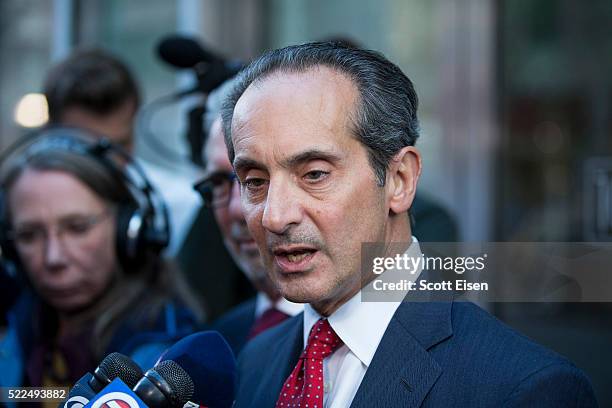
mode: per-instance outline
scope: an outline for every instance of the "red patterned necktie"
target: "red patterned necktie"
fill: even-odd
[[[319,319],[310,332],[306,347],[300,357],[294,369],[283,385],[275,408],[323,408],[324,391],[323,370],[323,359],[330,355],[343,344],[341,340],[331,327],[327,319]]]
[[[264,312],[255,322],[248,335],[247,339],[249,340],[256,336],[262,332],[279,324],[288,318],[289,316],[288,314],[284,313],[273,307]]]

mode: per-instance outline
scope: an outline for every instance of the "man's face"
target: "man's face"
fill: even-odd
[[[240,193],[238,184],[234,181],[229,203],[225,206],[218,207],[213,210],[216,221],[222,233],[225,245],[234,260],[245,274],[256,287],[261,290],[268,286],[262,284],[267,278],[257,246],[247,228],[240,202]],[[220,119],[213,122],[205,149],[208,175],[219,173],[229,173],[233,172],[225,144]]]
[[[133,148],[133,135],[134,117],[136,113],[136,107],[133,100],[129,100],[113,111],[105,115],[102,115],[77,106],[67,108],[63,113],[59,121],[65,125],[74,126],[89,130],[107,137],[113,142],[123,147],[130,153]]]
[[[248,226],[259,247],[267,269],[283,296],[292,301],[312,304],[320,312],[332,311],[360,289],[360,253],[362,242],[381,241],[385,239],[389,209],[383,188],[378,186],[365,148],[351,133],[351,116],[359,97],[358,90],[348,78],[326,67],[317,67],[302,73],[276,73],[248,87],[236,105],[232,125],[232,140],[235,151],[234,165],[241,184],[242,206]]]

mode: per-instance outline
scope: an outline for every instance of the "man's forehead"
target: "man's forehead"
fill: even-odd
[[[252,109],[257,109],[270,100],[301,101],[311,102],[316,99],[321,103],[327,98],[343,98],[347,102],[353,102],[357,93],[356,87],[349,77],[335,69],[321,65],[308,68],[302,71],[276,71],[256,80],[248,86],[237,102],[234,112],[234,118],[239,118]]]
[[[358,96],[358,91],[352,80],[337,71],[327,67],[317,66],[302,72],[277,72],[255,82],[248,87],[236,104],[232,124],[232,139],[235,149],[239,149],[241,145],[250,144],[252,136],[265,136],[269,142],[269,137],[288,136],[299,136],[305,139],[318,137],[322,134],[341,134],[347,131],[351,122],[351,118]]]

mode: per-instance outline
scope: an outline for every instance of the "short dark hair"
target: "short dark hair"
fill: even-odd
[[[299,45],[295,45],[267,52],[258,58],[239,73],[233,90],[225,101],[222,111],[226,143],[230,160],[233,161],[235,154],[231,138],[231,124],[236,103],[248,87],[253,83],[264,79],[275,72],[304,72],[316,66],[325,66],[335,70],[351,79],[358,89],[360,97],[356,110],[353,114],[353,133],[368,150],[370,162],[380,186],[385,184],[386,170],[391,159],[400,149],[406,146],[414,145],[419,135],[419,128],[417,116],[418,98],[411,81],[400,69],[378,52],[351,47],[339,42],[315,42]]]
[[[48,72],[44,84],[44,91],[49,107],[49,118],[51,123],[59,123],[67,108],[78,107],[99,115],[105,115],[113,112],[129,101],[133,101],[135,111],[140,103],[140,93],[136,81],[127,66],[116,57],[105,51],[97,50],[80,50],[75,52],[55,66]]]

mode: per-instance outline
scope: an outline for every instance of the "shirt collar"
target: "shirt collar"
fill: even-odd
[[[255,318],[259,317],[267,310],[273,307],[289,316],[294,316],[302,312],[304,306],[302,304],[291,302],[286,299],[282,297],[275,302],[272,301],[266,294],[262,292],[258,292],[256,297],[255,314]]]
[[[381,340],[394,314],[401,303],[400,301],[378,302],[361,302],[361,292],[359,292],[337,309],[328,319],[331,326],[343,342],[356,357],[368,368]],[[308,303],[304,308],[304,346],[306,345],[310,331],[314,325],[321,317]],[[417,240],[413,235],[411,244],[406,252],[413,256],[421,253],[420,247]],[[415,280],[421,272],[420,268],[413,276]],[[362,332],[367,328],[367,336]]]

